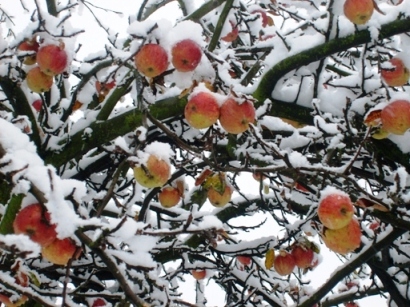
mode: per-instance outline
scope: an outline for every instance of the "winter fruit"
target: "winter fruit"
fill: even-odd
[[[313,250],[305,246],[298,244],[293,247],[291,253],[294,258],[296,266],[302,269],[306,269],[307,268],[312,267],[312,262],[314,258],[314,254]]]
[[[208,190],[207,195],[208,199],[213,206],[218,207],[222,207],[226,205],[231,199],[232,193],[233,192],[232,188],[228,185],[227,184],[222,192],[220,192],[212,187]]]
[[[192,270],[191,273],[193,277],[197,280],[201,280],[205,278],[206,276],[206,270]]]
[[[91,306],[92,307],[103,307],[108,305],[106,301],[105,300],[101,298],[98,298],[94,300]]]
[[[249,266],[250,265],[252,261],[251,257],[247,256],[239,255],[240,256],[236,256],[236,260],[240,263],[245,266]]]
[[[359,247],[361,243],[361,230],[359,222],[354,218],[353,218],[348,225],[342,228],[338,229],[324,229],[323,233],[322,238],[326,246],[331,250],[335,252],[343,255],[353,251]]]
[[[241,102],[233,98],[228,98],[222,105],[220,109],[220,116],[219,120],[221,125],[227,133],[237,134],[241,133],[245,131],[249,128],[249,124],[254,123],[255,119],[255,109],[252,102],[248,100],[245,100]]]
[[[29,71],[26,76],[27,85],[32,92],[40,93],[49,91],[52,86],[53,82],[53,77],[42,72],[40,68],[39,67],[35,67],[30,70]]]
[[[334,193],[326,196],[320,201],[317,212],[319,219],[324,226],[330,229],[339,229],[344,227],[349,224],[354,214],[354,207],[351,201],[349,196],[342,193]]]
[[[161,46],[157,44],[150,43],[142,46],[135,56],[134,60],[137,70],[141,73],[147,77],[152,78],[160,75],[165,72],[168,67],[168,55],[165,49]]]
[[[381,75],[387,85],[392,87],[401,86],[405,85],[407,83],[410,74],[408,69],[404,64],[402,60],[398,58],[392,58],[389,62],[393,68],[382,68],[381,71]]]
[[[99,103],[100,102],[102,102],[108,94],[112,88],[113,89],[115,87],[116,83],[115,81],[111,81],[106,83],[101,83],[100,81],[96,81],[95,85],[98,96]]]
[[[3,294],[0,294],[0,303],[2,303],[7,307],[17,307],[22,305],[28,300],[27,296],[24,295],[12,302],[8,296]]]
[[[52,45],[46,45],[42,47],[38,50],[36,59],[37,63],[40,68],[42,72],[50,76],[54,76],[60,74],[64,72],[67,66],[68,61],[68,57],[63,45],[64,44],[58,45],[50,44]]]
[[[181,196],[179,189],[175,187],[169,186],[162,188],[161,192],[158,194],[158,198],[161,205],[166,208],[170,208],[175,206],[176,205],[177,205],[180,200]]]
[[[33,39],[29,40],[29,39],[24,41],[18,46],[18,50],[23,51],[32,51],[35,53],[26,56],[23,63],[27,65],[32,65],[36,63],[36,54],[39,48],[39,44],[34,37]]]
[[[170,165],[166,161],[161,159],[155,155],[150,155],[145,164],[140,165],[134,168],[134,176],[137,182],[144,187],[149,188],[161,187],[169,180],[171,170]]]
[[[41,253],[44,258],[54,264],[61,265],[66,265],[71,258],[73,258],[77,248],[74,242],[70,238],[60,239],[57,238],[50,244],[46,246],[42,247]]]
[[[39,99],[35,100],[32,104],[32,107],[38,112],[40,112],[42,106],[42,102],[43,103],[41,99]]]
[[[41,245],[42,246],[46,246],[50,244],[55,240],[57,235],[55,229],[55,225],[50,225],[50,218],[49,213],[45,210],[41,204],[36,203],[27,206],[20,210],[17,214],[13,223],[13,227],[15,234],[24,234],[29,236],[31,240]]]
[[[346,17],[348,19],[353,23],[357,25],[362,25],[368,22],[373,14],[374,8],[373,0],[346,0],[344,4],[344,14]]]
[[[197,129],[207,128],[214,124],[218,120],[220,113],[220,108],[218,103],[216,99],[212,93],[208,92],[199,92],[189,97],[188,103],[186,105],[184,112],[185,118],[189,124],[191,126]]]
[[[410,127],[410,102],[406,100],[397,100],[392,102],[382,109],[381,113],[381,117],[382,125],[383,129],[389,132],[394,134],[401,135],[405,133]]]
[[[275,271],[280,275],[284,276],[288,275],[292,273],[296,265],[293,255],[287,252],[282,250],[275,258],[273,264]]]
[[[171,51],[172,57],[172,63],[176,70],[182,72],[186,72],[193,71],[197,67],[200,62],[202,56],[202,52],[201,48],[197,43],[190,39],[185,39],[180,41],[173,46]]]
[[[226,42],[232,42],[236,40],[239,34],[239,30],[237,26],[231,21],[229,21],[232,28],[232,29],[229,33],[222,37],[221,36],[221,40],[225,41]]]

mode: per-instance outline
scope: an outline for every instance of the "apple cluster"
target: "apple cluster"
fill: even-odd
[[[66,52],[64,49],[65,47],[63,42],[61,42],[57,45],[53,44],[40,45],[37,41],[36,36],[32,39],[23,41],[17,48],[21,51],[30,51],[34,53],[26,56],[23,63],[27,65],[33,65],[37,63],[37,65],[28,71],[26,77],[27,86],[34,92],[39,93],[49,91],[53,83],[54,76],[63,73],[66,69],[68,62],[68,57]]]
[[[34,203],[25,207],[18,212],[13,223],[13,227],[15,234],[24,234],[30,237],[31,240],[37,243],[41,246],[41,251],[43,258],[57,265],[66,265],[71,258],[73,258],[77,248],[74,242],[70,238],[58,239],[56,231],[56,225],[50,222],[50,215],[42,205],[38,203]]]
[[[349,197],[346,193],[332,188],[332,192],[327,194],[320,200],[317,211],[318,217],[324,227],[322,235],[322,238],[326,246],[331,250],[337,253],[344,254],[350,253],[359,247],[361,243],[361,228],[359,222],[354,216],[355,209]]]

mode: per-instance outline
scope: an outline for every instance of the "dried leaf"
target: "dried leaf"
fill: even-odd
[[[272,268],[273,266],[274,261],[275,257],[275,251],[272,249],[271,249],[267,251],[265,257],[265,266],[268,270]]]

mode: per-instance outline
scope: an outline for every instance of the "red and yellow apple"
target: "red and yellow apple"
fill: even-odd
[[[227,133],[237,134],[241,133],[245,131],[249,128],[249,124],[255,123],[255,109],[253,103],[249,100],[240,100],[230,97],[223,103],[220,109],[220,116],[219,120],[221,125]]]
[[[374,8],[373,0],[346,0],[344,4],[344,15],[353,23],[357,25],[362,25],[368,22],[373,14]]]
[[[232,193],[233,191],[231,187],[227,184],[226,183],[224,190],[221,192],[216,189],[212,187],[207,191],[207,195],[208,199],[213,206],[218,207],[222,207],[226,205],[231,199]]]
[[[27,39],[22,42],[18,47],[18,50],[25,51],[32,51],[35,53],[26,56],[23,63],[27,65],[32,65],[36,63],[36,54],[39,48],[39,44],[36,39],[36,37],[31,38],[33,39]]]
[[[28,72],[26,76],[27,85],[32,92],[40,93],[49,91],[52,86],[53,82],[53,77],[42,72],[40,68],[39,67],[35,67],[28,71]]]
[[[382,68],[381,71],[381,75],[387,85],[394,87],[401,86],[405,85],[408,81],[410,74],[408,69],[404,64],[402,60],[398,58],[392,58],[389,62],[393,68]]]
[[[200,91],[202,92],[195,93],[191,96],[189,98],[184,111],[185,118],[189,124],[191,126],[197,129],[202,129],[207,128],[216,123],[219,117],[220,113],[220,107],[214,95],[210,92]]]
[[[145,164],[141,164],[137,166],[133,169],[135,180],[141,185],[147,188],[161,187],[168,181],[171,172],[171,168],[168,162],[162,159],[155,155],[150,154]]]
[[[55,229],[55,225],[50,225],[50,218],[49,214],[41,204],[36,203],[27,206],[20,210],[17,214],[13,223],[13,229],[16,234],[24,234],[29,236],[31,240],[41,245],[42,246],[46,246],[52,243],[56,238],[57,234]]]
[[[206,276],[206,270],[196,269],[195,270],[191,270],[191,273],[193,277],[197,280],[201,280],[205,278]]]
[[[295,260],[292,254],[287,252],[283,250],[281,250],[278,255],[274,258],[273,265],[276,272],[280,275],[284,276],[288,275],[292,273],[296,265]]]
[[[322,235],[322,238],[326,246],[331,250],[337,253],[343,254],[343,255],[353,251],[359,247],[361,243],[361,230],[360,225],[357,219],[353,218],[348,225],[342,228],[338,229],[329,229],[325,228]]]
[[[186,72],[193,71],[197,67],[200,62],[202,55],[202,51],[200,46],[194,41],[190,39],[185,39],[178,42],[173,46],[171,51],[172,59],[172,63],[176,70],[182,72]]]
[[[158,197],[160,203],[163,207],[168,208],[175,207],[173,206],[177,205],[181,198],[180,190],[178,188],[170,186],[166,186],[168,187],[161,188],[163,189],[159,192]]]
[[[302,269],[306,269],[307,268],[312,267],[312,263],[314,258],[314,254],[313,250],[306,246],[302,244],[297,244],[293,246],[291,253],[294,258],[296,266]]]
[[[401,135],[405,133],[410,127],[410,101],[404,100],[395,100],[382,109],[380,116],[382,124],[382,128],[387,131],[394,134]]]
[[[66,265],[70,259],[74,257],[77,247],[73,241],[69,238],[60,239],[56,238],[51,244],[42,247],[41,251],[43,258],[49,261],[54,264],[61,265]]]
[[[317,212],[319,219],[324,226],[330,229],[339,229],[344,227],[349,224],[354,214],[354,207],[351,201],[349,196],[343,193],[335,193],[329,194],[322,198],[319,203]]]
[[[147,77],[153,78],[160,75],[165,72],[168,67],[168,55],[165,49],[161,46],[157,44],[150,43],[142,46],[135,56],[134,59],[135,64],[138,71]]]
[[[68,62],[68,57],[66,52],[64,49],[64,44],[57,45],[52,44],[43,46],[38,50],[36,58],[38,66],[40,67],[41,71],[47,75],[54,76],[62,73],[66,70]]]
[[[236,256],[236,260],[240,263],[245,266],[249,266],[252,262],[252,258],[248,256],[240,255],[238,256]]]

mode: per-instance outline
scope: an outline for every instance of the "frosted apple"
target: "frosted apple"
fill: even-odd
[[[208,191],[207,194],[208,199],[213,206],[218,207],[222,207],[226,205],[231,199],[232,193],[233,192],[232,188],[228,185],[226,185],[222,193],[211,187]]]
[[[374,9],[374,7],[373,0],[346,0],[344,4],[344,14],[346,17],[348,19],[353,23],[357,25],[361,25],[367,23],[370,19],[373,13]]]
[[[285,251],[282,250],[275,258],[273,264],[275,271],[280,275],[284,276],[288,275],[292,273],[296,265],[294,257],[289,253]]]
[[[230,23],[232,30],[224,36],[220,38],[224,41],[227,42],[232,42],[236,40],[239,34],[239,30],[237,26],[231,21],[230,22]]]
[[[410,127],[410,101],[404,100],[397,100],[392,102],[383,108],[380,115],[383,129],[389,132],[394,134],[401,135],[405,133]]]
[[[359,247],[361,243],[361,230],[359,222],[354,218],[353,218],[348,225],[342,228],[333,230],[325,228],[323,233],[322,238],[326,246],[331,250],[337,253],[346,254],[353,251]]]
[[[314,258],[314,251],[306,246],[300,244],[296,244],[292,249],[291,253],[295,260],[295,263],[297,267],[304,269],[308,268],[312,266],[312,262]]]
[[[240,263],[245,266],[249,266],[252,262],[252,261],[251,257],[247,256],[239,255],[240,256],[236,256],[236,260]]]
[[[37,203],[26,206],[17,213],[17,214],[13,223],[14,234],[24,234],[29,236],[31,240],[41,245],[42,246],[46,246],[52,243],[56,238],[57,234],[55,230],[55,225],[50,225],[50,218],[49,214],[41,204]]]
[[[241,133],[245,131],[249,128],[249,124],[255,123],[255,110],[254,106],[252,102],[248,100],[240,101],[230,97],[223,103],[220,109],[220,116],[219,120],[221,125],[227,133],[237,134]]]
[[[141,48],[135,56],[134,60],[137,70],[144,75],[151,78],[158,76],[165,72],[168,67],[168,55],[165,49],[161,46],[157,44],[150,43],[143,46]]]
[[[40,68],[39,67],[35,67],[28,71],[28,72],[26,76],[27,85],[32,92],[40,93],[49,91],[52,86],[53,82],[53,77],[42,72]]]
[[[409,78],[409,71],[407,67],[406,67],[401,59],[397,58],[393,58],[389,61],[393,68],[385,68],[381,69],[381,75],[387,85],[394,87],[398,86],[402,86],[406,84]]]
[[[18,50],[25,51],[32,51],[35,53],[26,56],[23,63],[27,65],[32,65],[36,63],[36,54],[39,48],[39,43],[37,42],[35,37],[32,39],[28,39],[24,41],[18,46]]]
[[[48,75],[52,76],[63,73],[66,69],[68,62],[68,57],[63,44],[57,45],[52,44],[43,46],[38,50],[36,58],[38,66],[39,66],[42,72]]]
[[[141,185],[148,188],[162,187],[168,180],[170,176],[171,169],[169,164],[167,161],[160,159],[158,156],[150,154],[145,164],[138,166],[134,168],[134,176],[137,182]]]
[[[218,120],[220,113],[220,108],[218,103],[214,95],[210,92],[198,92],[189,97],[189,99],[184,111],[185,118],[189,124],[191,126],[197,129],[207,128],[214,124]]]
[[[175,207],[173,206],[177,205],[181,198],[181,195],[179,189],[175,187],[169,186],[162,188],[161,192],[158,194],[158,198],[161,205],[166,208]]]
[[[351,201],[349,196],[342,193],[334,193],[328,195],[321,199],[320,203],[319,203],[317,212],[319,219],[324,226],[330,229],[337,229],[342,228],[349,224],[354,214],[354,207]]]
[[[192,270],[191,273],[193,277],[197,280],[201,280],[205,278],[206,276],[206,270],[202,270],[196,269],[198,270]]]
[[[41,251],[43,258],[55,264],[60,265],[66,265],[70,259],[74,257],[77,248],[74,242],[69,238],[60,239],[56,238],[51,244],[43,247]]]
[[[202,52],[201,48],[197,43],[190,39],[185,39],[178,42],[173,46],[171,51],[172,57],[172,63],[176,70],[182,72],[186,72],[193,71],[197,67],[200,62],[202,56]]]

